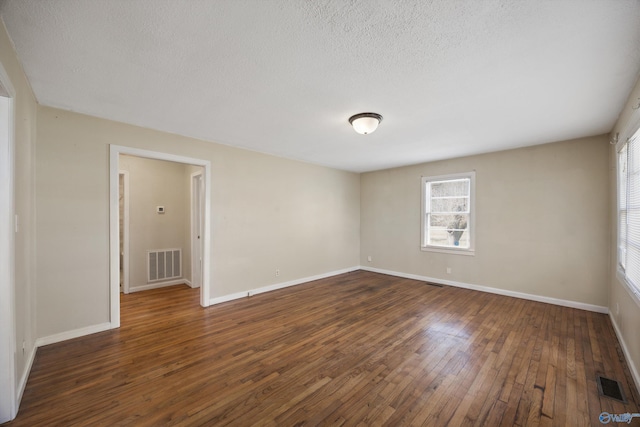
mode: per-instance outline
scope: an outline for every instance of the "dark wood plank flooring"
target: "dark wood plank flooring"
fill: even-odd
[[[124,295],[121,300],[122,328],[39,348],[17,418],[6,426],[130,426],[199,425],[209,426],[420,425],[430,426],[451,425],[521,426],[530,425],[576,426],[599,425],[599,413],[639,412],[638,396],[607,315],[450,287],[436,287],[417,281],[360,271],[201,309],[198,290],[180,286]],[[629,401],[628,405],[597,395],[596,374],[620,380]]]

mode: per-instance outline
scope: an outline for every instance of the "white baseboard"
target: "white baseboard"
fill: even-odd
[[[156,289],[164,287],[172,286],[186,283],[190,285],[186,279],[177,279],[173,280],[160,282],[142,285],[134,286],[129,286],[129,293],[138,292],[152,289]]]
[[[35,347],[39,347],[79,337],[112,329],[112,324],[109,322],[91,326],[73,330],[60,333],[36,339]]]
[[[617,323],[611,312],[609,315],[617,337],[621,345],[626,361],[633,378],[638,393],[640,393],[640,375],[638,370],[634,363],[625,341]]]
[[[20,378],[17,391],[16,406],[19,408],[26,386],[28,378],[32,368],[38,346],[35,343],[29,354],[22,374]]]
[[[275,284],[267,286],[223,296],[210,299],[209,305],[213,305],[218,304],[234,300],[280,289],[301,284],[334,276],[355,271],[361,268],[358,266],[347,268],[317,275]]]
[[[271,291],[312,281],[330,277],[354,271],[359,270],[360,266],[356,266],[326,273],[263,287],[210,299],[210,305],[222,303],[249,296]],[[108,322],[100,324],[61,333],[36,339],[35,348],[39,347],[107,330],[112,329],[112,324]],[[130,287],[130,292],[136,292],[144,290],[187,283],[185,279],[179,279],[158,284],[146,285],[135,287]]]
[[[473,290],[518,298],[568,307],[606,314],[609,312],[608,307],[567,300],[560,299],[513,291],[479,285],[470,284],[437,278],[430,277],[381,269],[361,265],[360,269],[373,272],[411,279],[430,282]]]
[[[209,304],[209,305],[213,305],[231,301],[234,300],[246,297],[250,296],[249,295],[248,291],[243,291],[245,292],[239,292],[219,297],[217,297],[210,299]]]

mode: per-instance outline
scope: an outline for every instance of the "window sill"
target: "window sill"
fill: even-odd
[[[450,254],[459,255],[471,256],[475,256],[475,249],[459,249],[449,248],[434,246],[422,246],[420,251],[427,252],[433,252]]]

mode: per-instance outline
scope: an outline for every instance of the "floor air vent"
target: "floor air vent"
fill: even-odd
[[[606,397],[619,401],[623,403],[627,403],[626,399],[623,392],[622,388],[619,382],[615,380],[599,376],[597,376],[597,382],[599,394]]]
[[[181,277],[181,249],[165,249],[163,250],[153,250],[147,252],[148,270],[148,282],[152,282],[177,278]]]

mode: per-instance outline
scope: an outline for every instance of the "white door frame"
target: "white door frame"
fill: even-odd
[[[15,214],[14,160],[15,146],[15,91],[4,68],[0,62],[0,82],[8,95],[8,109],[7,126],[0,126],[4,131],[0,136],[0,391],[0,424],[16,417],[18,404],[17,382],[15,297],[15,235],[17,224]]]
[[[204,214],[203,247],[203,285],[200,292],[200,306],[205,307],[210,306],[210,292],[211,282],[210,278],[211,250],[211,201],[209,185],[211,174],[211,161],[199,159],[111,144],[110,149],[110,285],[110,328],[118,328],[120,324],[119,261],[119,225],[118,221],[119,209],[118,189],[119,185],[119,154],[131,155],[145,158],[169,161],[199,166],[203,166]]]
[[[191,248],[191,283],[192,287],[201,287],[203,282],[202,267],[202,247],[203,221],[204,217],[203,210],[203,175],[202,170],[191,174],[190,178],[191,206],[191,232],[190,236]]]
[[[128,295],[130,283],[129,280],[129,203],[129,172],[125,170],[120,170],[118,174],[123,176],[123,183],[124,193],[123,197],[124,207],[123,230],[123,249],[122,258],[123,292]]]

